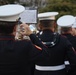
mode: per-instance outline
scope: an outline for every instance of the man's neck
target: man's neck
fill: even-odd
[[[42,30],[50,30],[54,32],[54,28],[50,28],[48,27],[46,28],[42,28]]]

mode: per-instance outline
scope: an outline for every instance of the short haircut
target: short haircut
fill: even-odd
[[[61,32],[66,32],[70,31],[71,27],[61,27]]]
[[[40,25],[42,25],[44,27],[52,27],[54,25],[55,21],[56,20],[40,20]]]
[[[10,22],[4,21],[0,21],[0,34],[11,34],[13,31],[15,24],[16,26],[18,22]]]

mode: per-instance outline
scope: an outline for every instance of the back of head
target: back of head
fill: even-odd
[[[0,6],[0,34],[11,34],[13,32],[14,26],[18,24],[18,21],[20,13],[22,13],[25,9],[22,5],[12,4],[7,4],[9,5],[4,5]]]
[[[72,30],[73,29],[71,29],[73,24],[75,21],[75,20],[74,16],[70,15],[63,15],[65,16],[61,16],[57,21],[57,25],[61,27],[61,32],[68,32]]]
[[[42,13],[38,14],[38,16],[40,24],[41,25],[44,27],[52,27],[54,25],[55,21],[55,16],[58,15],[58,12],[44,12],[46,13]]]

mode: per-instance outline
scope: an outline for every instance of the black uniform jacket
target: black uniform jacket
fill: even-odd
[[[67,37],[68,39],[72,44],[76,51],[76,36],[71,35],[70,33],[65,33],[67,34],[61,34]]]
[[[63,35],[67,37],[67,38],[71,43],[75,50],[76,52],[76,36],[74,36],[70,33],[63,33],[65,34],[61,34]],[[76,66],[71,64],[71,66],[67,66],[67,69],[69,67],[70,68],[68,72],[68,75],[76,75]]]
[[[30,37],[32,41],[32,42],[27,40],[23,40],[19,41],[14,40],[14,36],[10,35],[4,35],[6,36],[2,35],[2,37],[0,34],[0,75],[31,75],[30,72],[29,67],[30,67],[29,63],[30,65],[30,61],[34,61],[37,62],[39,60],[40,61],[38,58],[42,57],[41,56],[46,58],[47,54],[46,52],[46,48],[44,46],[33,33],[32,35],[31,33]],[[35,43],[36,41],[35,45],[33,44],[35,40]]]
[[[49,66],[53,66],[51,67],[60,65],[64,64],[65,58],[67,54],[68,58],[68,59],[70,63],[71,64],[75,64],[76,66],[76,53],[70,42],[67,40],[67,38],[61,35],[59,35],[59,40],[56,45],[47,49],[49,53],[50,59],[49,60],[43,59],[41,59],[41,61],[36,63],[36,65],[41,66],[45,66],[45,67]],[[35,73],[35,75],[66,75],[66,73],[65,68],[61,70],[50,71],[52,70],[48,71],[44,71],[38,70],[36,68]],[[52,41],[54,37],[54,33],[50,30],[45,30],[39,35],[38,35],[41,40],[41,41],[45,42],[49,41],[47,42],[51,42]]]

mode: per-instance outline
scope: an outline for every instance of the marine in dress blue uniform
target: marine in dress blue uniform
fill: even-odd
[[[75,17],[71,15],[65,15],[61,17],[57,20],[58,27],[59,25],[61,28],[61,34],[67,37],[68,39],[72,44],[76,51],[76,37],[72,35],[72,27],[75,27],[74,22],[75,24]],[[69,23],[68,24],[68,22],[69,22]]]
[[[23,35],[24,33],[25,32],[29,32],[26,34],[28,34],[31,40],[32,41],[26,40],[19,40],[21,41],[15,40],[15,36],[13,34],[13,30],[14,32],[16,28],[15,28],[18,23],[19,14],[23,12],[25,9],[22,5],[10,4],[8,5],[6,5],[0,6],[0,75],[31,75],[30,71],[30,67],[29,63],[31,62],[38,61],[38,58],[42,57],[42,58],[46,56],[47,54],[45,50],[46,50],[46,48],[34,34],[31,34],[33,33],[29,30],[28,25],[24,24],[21,25],[21,28],[23,25],[24,29]],[[27,30],[28,28],[28,31]]]
[[[61,34],[66,37],[67,37],[67,38],[71,43],[75,50],[76,50],[76,37],[72,35],[72,27],[75,22],[75,17],[71,15],[63,15],[65,16],[61,16],[57,21],[58,26],[62,27],[61,28]],[[68,75],[74,75],[70,73],[72,73],[72,70],[74,72],[75,71],[74,67],[76,66],[72,65],[71,66],[70,68],[70,64],[66,58],[67,61],[65,61],[66,67],[66,69],[68,73]],[[72,67],[74,68],[71,68]]]
[[[35,75],[66,75],[67,73],[65,67],[64,61],[65,61],[66,56],[68,56],[68,60],[70,61],[70,64],[72,64],[76,65],[76,53],[72,45],[68,40],[67,38],[54,32],[54,25],[55,27],[54,23],[55,24],[54,20],[55,22],[55,15],[59,14],[56,12],[52,13],[54,12],[44,12],[46,13],[42,13],[38,15],[40,22],[39,20],[40,24],[40,25],[42,29],[42,33],[38,35],[38,36],[48,49],[46,50],[50,53],[49,54],[50,59],[49,60],[43,59],[41,57],[41,61],[36,63],[35,66]]]

